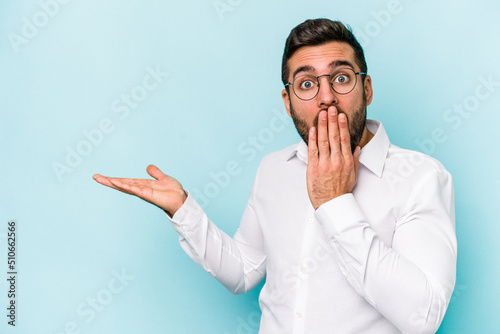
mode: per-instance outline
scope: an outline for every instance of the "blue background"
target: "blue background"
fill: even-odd
[[[236,231],[257,166],[264,155],[300,140],[290,119],[283,119],[278,130],[270,125],[285,112],[281,98],[280,66],[283,46],[290,29],[307,18],[326,17],[350,23],[364,48],[374,88],[374,99],[367,116],[382,121],[394,145],[425,152],[439,159],[453,175],[456,194],[456,224],[459,247],[457,284],[440,333],[491,333],[500,329],[498,242],[500,227],[495,216],[499,185],[495,170],[498,163],[500,84],[498,2],[494,1],[313,1],[213,0],[203,1],[73,1],[55,6],[54,1],[1,1],[0,6],[0,307],[0,333],[62,333],[92,333],[256,333],[259,313],[257,299],[260,287],[245,295],[233,296],[184,254],[165,215],[150,204],[99,185],[91,179],[92,174],[144,178],[146,165],[154,163],[198,195],[210,218],[230,236]],[[6,237],[8,220],[18,221],[18,292],[17,327],[7,326]],[[225,170],[231,160],[239,167],[227,182],[216,184],[212,176]],[[88,308],[88,299],[97,297],[106,303],[92,318],[77,311]],[[130,277],[119,293],[110,293],[109,285],[118,271]],[[158,82],[147,78],[150,90],[143,88],[143,79],[152,71],[162,72]],[[126,106],[121,97],[136,94],[134,108]],[[464,104],[462,115],[452,110]],[[488,88],[483,81],[496,82]]]

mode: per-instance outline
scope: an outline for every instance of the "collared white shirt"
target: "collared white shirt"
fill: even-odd
[[[239,227],[233,238],[218,229],[208,218],[190,194],[184,204],[171,219],[174,227],[180,235],[180,244],[190,257],[234,293],[243,293],[252,289],[266,276],[266,280],[259,297],[262,316],[259,334],[384,333],[435,333],[442,321],[454,288],[456,273],[456,242],[452,177],[437,160],[420,153],[399,148],[391,144],[381,122],[367,120],[367,128],[375,135],[361,151],[357,183],[352,193],[338,197],[322,205],[315,211],[310,202],[306,187],[307,146],[304,141],[266,156],[260,165],[250,193],[250,197]]]

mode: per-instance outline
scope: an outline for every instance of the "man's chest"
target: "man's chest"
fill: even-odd
[[[257,219],[263,232],[268,260],[274,257],[281,259],[290,259],[299,258],[304,255],[305,249],[311,253],[319,242],[323,242],[326,238],[323,231],[323,226],[314,218],[314,210],[308,196],[305,169],[297,171],[283,171],[279,173],[275,173],[267,180],[265,185],[256,195],[256,208]],[[359,180],[353,192],[356,200],[364,213],[368,223],[378,236],[387,246],[391,247],[396,224],[401,207],[401,200],[396,195],[387,192],[384,180],[367,174],[360,174]],[[335,224],[335,220],[329,223]]]

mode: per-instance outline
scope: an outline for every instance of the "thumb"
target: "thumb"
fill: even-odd
[[[167,175],[162,172],[159,168],[152,164],[147,167],[147,171],[149,175],[158,180],[159,179],[161,179],[167,176]]]

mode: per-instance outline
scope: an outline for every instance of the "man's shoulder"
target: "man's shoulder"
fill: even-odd
[[[294,164],[291,161],[297,153],[298,148],[300,144],[301,143],[294,144],[280,150],[269,153],[263,157],[260,163],[257,171],[256,178],[268,180],[276,180],[287,175],[291,177],[294,172],[297,171],[296,164],[292,169],[291,163]]]
[[[426,174],[430,172],[449,174],[445,167],[436,159],[423,153],[416,151],[399,147],[391,143],[387,134],[381,122],[376,120],[367,120],[366,126],[374,135],[371,141],[367,144],[365,149],[369,150],[371,153],[370,157],[376,157],[375,160],[382,164],[385,171],[391,173],[403,174],[408,173],[417,176],[421,173]]]
[[[299,142],[277,151],[271,152],[264,156],[261,162],[261,166],[274,165],[278,164],[285,163],[296,154],[300,142]]]
[[[395,145],[391,144],[388,151],[386,161],[386,166],[391,166],[393,171],[395,167],[401,174],[410,173],[422,174],[435,173],[450,176],[448,171],[440,161],[426,154],[416,151],[399,147]]]
[[[297,157],[297,151],[302,145],[300,141],[298,144],[294,144],[277,151],[266,154],[262,159],[255,175],[253,189],[259,189],[260,196],[265,193],[267,197],[271,194],[275,194],[275,191],[286,191],[292,183],[298,183],[302,182],[301,175],[306,175],[301,172],[305,167]]]

